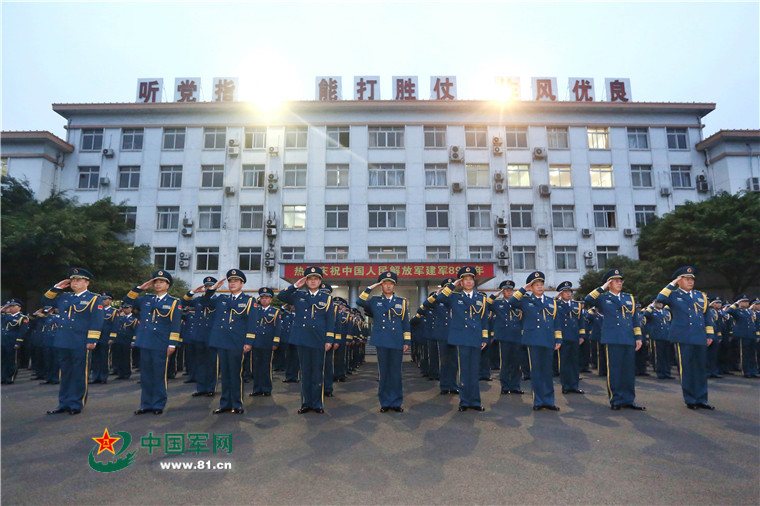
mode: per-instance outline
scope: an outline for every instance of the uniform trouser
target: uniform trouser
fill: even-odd
[[[197,381],[196,374],[196,368],[195,368],[197,361],[195,356],[197,352],[196,351],[196,346],[197,346],[195,342],[186,342],[183,344],[184,350],[184,354],[185,370],[189,378],[187,379]]]
[[[489,368],[492,370],[499,369],[501,364],[500,348],[497,342],[495,345],[493,340],[489,346],[490,353],[489,351]]]
[[[671,365],[672,359],[670,355],[672,350],[671,342],[664,340],[654,340],[654,359],[655,371],[658,378],[664,378],[671,375]]]
[[[133,368],[135,368],[139,369],[141,364],[140,359],[140,348],[136,347],[131,347],[132,361]]]
[[[552,371],[554,376],[559,376],[559,350],[555,350],[555,351],[552,357]]]
[[[222,393],[220,399],[220,409],[243,409],[243,371],[244,355],[242,349],[235,350],[217,349],[217,352],[221,374]]]
[[[87,397],[87,388],[90,357],[90,351],[85,348],[79,349],[57,348],[56,351],[60,365],[59,409],[74,409],[81,410],[86,403]]]
[[[559,355],[560,377],[561,385],[563,390],[575,390],[579,389],[579,377],[580,373],[579,356],[580,346],[578,342],[574,342],[563,340],[562,344],[559,350]]]
[[[35,372],[35,375],[41,378],[45,376],[44,360],[44,356],[43,347],[40,345],[32,345],[30,352],[31,357],[32,367]]]
[[[533,400],[534,406],[551,406],[555,404],[552,361],[555,353],[553,348],[534,346],[527,346],[528,350],[530,363],[531,384],[533,392]]]
[[[447,341],[437,341],[439,350],[440,370],[439,376],[440,382],[440,391],[453,391],[457,389],[456,379],[458,370],[457,361],[457,347],[449,345]]]
[[[166,378],[176,378],[178,356],[181,352],[181,348],[177,347],[172,355],[168,356],[167,359]]]
[[[587,338],[585,338],[582,344],[579,345],[579,363],[580,369],[588,369],[590,362],[590,340]]]
[[[166,350],[155,350],[140,348],[141,362],[140,374],[141,398],[140,409],[145,410],[163,410],[167,402],[167,371],[169,362]]]
[[[459,407],[477,407],[481,406],[480,390],[479,383],[479,370],[482,350],[476,347],[464,346],[457,346],[459,375],[458,376],[458,384],[460,400]]]
[[[299,378],[300,363],[299,362],[298,347],[291,344],[285,344],[286,351],[285,368],[285,380],[290,381],[297,381]]]
[[[273,350],[270,348],[254,348],[252,352],[253,378],[253,393],[272,393],[272,370]]]
[[[273,369],[277,371],[285,370],[285,353],[284,346],[280,345],[277,349],[273,351],[273,357],[272,361]]]
[[[522,344],[520,355],[520,365],[522,373],[524,379],[530,379],[531,375],[530,357],[529,354],[528,347]]]
[[[635,352],[635,371],[637,375],[642,374],[647,372],[646,369],[647,361],[649,357],[647,344],[648,343],[644,342],[639,350]]]
[[[377,349],[377,356],[379,375],[378,397],[381,407],[401,407],[403,400],[402,373],[403,349],[398,349],[379,347]]]
[[[740,338],[740,359],[742,372],[744,376],[758,374],[757,351],[757,342],[755,336],[749,339],[745,338]]]
[[[131,375],[131,359],[130,346],[119,342],[115,342],[111,345],[113,364],[118,378],[128,379]]]
[[[202,342],[195,342],[195,353],[194,377],[196,381],[196,391],[202,393],[215,392],[219,374],[219,363],[218,356],[215,350],[208,347],[206,343]]]
[[[686,404],[690,404],[707,403],[708,397],[708,386],[707,377],[705,373],[707,360],[707,346],[680,343],[676,343],[676,349],[679,359],[679,368],[681,379],[683,397]]]
[[[720,341],[719,345],[718,358],[718,364],[719,372],[723,374],[731,372],[731,363],[730,340],[728,336],[724,336]]]
[[[92,352],[91,362],[92,368],[91,377],[91,381],[107,381],[108,377],[108,346],[107,342],[100,341],[96,345],[95,349]]]
[[[252,379],[253,375],[253,368],[252,351],[244,354],[243,376],[244,380],[248,380]]]
[[[0,349],[2,350],[1,365],[2,374],[1,374],[3,382],[14,382],[17,370],[16,357],[16,349],[12,346],[4,346]]]
[[[608,363],[606,355],[606,345],[596,341],[597,357],[597,370],[598,376],[607,376],[608,367]]]
[[[427,345],[427,340],[420,342],[413,343],[416,348],[418,359],[418,366],[422,371],[424,375],[427,375],[427,371],[429,370],[429,359]]]
[[[46,381],[53,383],[59,383],[60,370],[60,366],[56,349],[51,346],[44,346],[44,356],[46,372],[46,376],[45,377]]]
[[[493,342],[487,345],[486,348],[480,351],[479,372],[479,379],[490,379],[490,357]]]
[[[713,338],[713,342],[708,346],[707,353],[707,360],[706,373],[708,376],[713,375],[718,375],[720,372],[718,365],[718,355],[720,347],[720,340],[717,336]]]
[[[521,344],[507,341],[494,341],[499,343],[501,359],[500,378],[501,390],[520,390],[520,380],[521,376],[520,369]]]
[[[438,341],[431,339],[427,340],[428,354],[428,369],[427,371],[428,377],[434,380],[438,380],[440,376],[440,367],[439,358]]]
[[[298,355],[301,374],[301,406],[313,409],[323,409],[324,379],[324,366],[326,353],[324,348],[314,348],[306,346],[298,346]]]
[[[324,362],[324,393],[332,393],[333,391],[334,360],[334,350],[331,350],[325,353]],[[341,346],[337,349],[340,350]]]
[[[346,356],[348,348],[347,342],[343,342],[339,347],[334,353],[334,364],[333,379],[336,380],[341,379],[345,379],[346,375]]]
[[[606,344],[607,370],[607,387],[611,405],[617,405],[624,406],[633,404],[635,400],[635,347],[631,345],[613,344]]]

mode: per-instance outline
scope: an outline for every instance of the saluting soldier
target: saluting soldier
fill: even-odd
[[[44,303],[57,308],[60,314],[60,324],[53,340],[60,366],[59,405],[54,409],[47,411],[48,415],[67,412],[72,415],[80,413],[86,403],[90,353],[95,347],[99,339],[103,323],[103,308],[99,296],[87,289],[93,276],[90,272],[83,268],[76,267],[69,269],[69,278],[61,281],[43,295]],[[73,293],[60,293],[65,289],[70,287]]]
[[[133,308],[131,303],[125,302],[120,306],[120,314],[115,318],[110,337],[110,343],[112,354],[113,365],[116,372],[116,380],[123,380],[130,379],[132,370],[131,350],[135,335],[137,324],[137,320],[132,312]]]
[[[323,395],[326,397],[334,397],[334,365],[335,353],[339,350],[342,339],[337,321],[338,305],[333,298],[333,302],[332,307],[333,317],[332,321],[334,326],[332,330],[333,332],[334,340],[330,348],[325,352],[323,378],[324,378]],[[320,286],[320,292],[328,295],[332,295],[332,287],[329,283],[322,282]]]
[[[291,330],[294,316],[291,311],[292,307],[287,304],[282,307],[281,336],[281,347],[285,347],[285,378],[282,383],[299,383],[299,374],[300,368],[297,347],[291,343],[290,338]]]
[[[758,373],[758,366],[756,354],[757,340],[760,335],[756,325],[756,315],[749,307],[749,299],[746,295],[742,295],[728,308],[727,313],[732,317],[734,322],[733,331],[734,337],[738,339],[740,343],[740,357],[741,371],[745,378],[755,378],[760,377]]]
[[[163,270],[154,271],[151,279],[133,289],[126,295],[124,302],[131,304],[139,310],[139,315],[135,339],[135,346],[140,349],[140,376],[141,394],[140,407],[134,413],[139,415],[151,412],[156,415],[162,414],[167,402],[167,373],[169,358],[174,352],[180,341],[180,331],[182,311],[180,300],[167,294],[173,280],[171,274]],[[155,295],[139,295],[148,288],[152,288]]]
[[[340,297],[334,297],[333,300],[337,308],[336,321],[336,342],[340,336],[343,345],[334,354],[334,362],[333,381],[346,382],[347,355],[353,341],[352,324],[347,301]]]
[[[116,314],[116,310],[112,307],[113,297],[109,292],[103,292],[101,295],[104,311],[104,319],[99,340],[95,348],[92,353],[91,368],[91,374],[89,384],[107,384],[109,368],[109,347],[108,343]]]
[[[622,409],[645,410],[646,408],[635,403],[635,353],[642,345],[641,331],[633,296],[622,292],[623,274],[620,269],[612,269],[605,273],[602,286],[592,291],[585,299],[586,305],[596,307],[597,311],[604,317],[601,332],[601,343],[605,345],[607,364],[607,383],[611,409],[616,410]]]
[[[500,282],[499,288],[501,291],[488,298],[487,305],[490,312],[490,331],[493,338],[500,348],[501,364],[500,372],[501,394],[523,394],[520,384],[521,374],[520,370],[522,331],[522,311],[515,306],[511,305],[509,301],[514,293],[515,283],[511,279]],[[499,299],[499,294],[504,297]]]
[[[561,385],[563,394],[571,393],[584,394],[579,385],[580,377],[580,346],[584,341],[586,334],[583,313],[583,305],[576,301],[572,300],[573,287],[571,281],[564,281],[558,285],[557,308],[557,317],[562,334],[562,345],[559,350],[559,368]]]
[[[253,391],[248,395],[253,396],[271,396],[272,390],[272,367],[273,353],[280,345],[281,319],[279,310],[271,306],[274,293],[272,289],[267,287],[263,287],[258,290],[259,298],[259,316],[258,327],[253,345],[252,355],[253,373]]]
[[[43,331],[43,353],[45,373],[45,381],[39,384],[60,384],[59,375],[60,377],[60,366],[54,345],[55,335],[60,323],[60,319],[57,309],[51,306],[46,306],[42,308],[45,321]]]
[[[423,304],[424,308],[432,310],[434,315],[434,327],[433,334],[438,346],[440,391],[441,395],[450,394],[458,394],[457,381],[458,370],[457,349],[455,345],[449,343],[449,326],[450,312],[448,307],[441,302],[437,302],[437,296],[443,288],[454,282],[454,278],[445,278],[439,286],[439,290],[434,295],[429,297]]]
[[[17,350],[22,346],[29,327],[29,318],[21,312],[22,304],[20,300],[15,298],[11,298],[3,305],[2,320],[2,343],[1,347],[2,351],[2,384],[12,384],[15,380],[17,369]]]
[[[297,412],[301,414],[311,411],[324,414],[323,398],[324,390],[324,367],[325,355],[332,347],[334,340],[335,313],[332,306],[331,296],[319,290],[323,275],[321,267],[311,266],[305,269],[306,275],[277,295],[280,300],[293,306],[294,310],[294,319],[291,327],[290,342],[297,346],[301,372],[301,407]],[[307,290],[299,290],[305,285]]]
[[[710,318],[713,323],[714,334],[712,343],[708,346],[707,355],[707,366],[706,373],[709,378],[721,379],[720,370],[718,363],[718,357],[721,344],[724,324],[724,316],[722,310],[722,300],[718,297],[714,297],[710,299],[710,306],[708,310],[711,314]]]
[[[675,379],[671,374],[672,354],[672,344],[669,339],[671,316],[669,309],[665,308],[663,302],[656,300],[642,311],[645,321],[645,332],[653,344],[654,356],[654,369],[658,379]]]
[[[210,287],[216,284],[218,280],[212,276],[208,276],[203,279],[203,284],[183,296],[183,303],[195,308],[194,318],[197,325],[194,340],[195,356],[194,375],[196,382],[196,391],[191,396],[196,397],[214,397],[219,373],[219,363],[216,351],[209,347],[211,327],[215,318],[216,308],[208,304],[208,299],[201,297],[195,297],[196,294],[202,294]]]
[[[403,412],[403,392],[401,371],[404,353],[408,350],[411,340],[410,318],[408,312],[406,299],[395,295],[395,288],[397,281],[397,274],[388,271],[380,274],[378,282],[366,288],[360,295],[357,304],[365,310],[374,320],[370,343],[376,347],[379,373],[378,396],[382,413],[392,410],[398,412]],[[370,296],[371,292],[380,285],[382,292],[382,296]]]
[[[435,310],[431,308],[426,308],[422,305],[417,312],[420,317],[424,319],[424,332],[426,340],[425,346],[427,347],[427,372],[428,380],[433,381],[440,381],[440,363],[438,343],[435,333]],[[434,296],[437,292],[429,292],[428,297]]]

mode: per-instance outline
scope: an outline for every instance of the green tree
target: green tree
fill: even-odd
[[[622,270],[624,277],[624,284],[623,291],[632,294],[637,302],[645,306],[657,295],[667,281],[663,282],[661,280],[667,278],[667,274],[660,267],[624,256],[617,256],[607,260],[607,268],[589,271],[581,278],[577,295],[583,297],[603,284],[602,277],[609,269],[616,268]]]

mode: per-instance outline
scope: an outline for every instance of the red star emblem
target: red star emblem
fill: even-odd
[[[113,444],[121,438],[114,438],[110,437],[109,433],[107,428],[106,428],[102,437],[100,438],[91,438],[94,440],[100,445],[97,454],[99,454],[104,451],[109,451],[115,455]]]

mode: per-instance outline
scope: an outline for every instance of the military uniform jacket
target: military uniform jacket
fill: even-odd
[[[32,346],[41,347],[43,342],[43,337],[44,317],[40,316],[29,316],[29,328],[28,333],[29,337],[29,341]]]
[[[494,340],[519,344],[522,342],[522,311],[516,307],[512,306],[509,301],[501,298],[496,299],[489,297],[487,300],[487,308],[490,312],[490,316],[489,320],[491,336]]]
[[[630,294],[621,292],[619,297],[599,287],[587,295],[585,299],[586,306],[595,307],[598,313],[603,316],[600,341],[604,344],[618,344],[636,346],[636,341],[642,339],[639,317],[636,311],[634,297]]]
[[[572,300],[568,302],[561,300],[554,300],[557,307],[557,316],[562,334],[563,342],[570,342],[579,343],[581,338],[585,339],[586,335],[585,320],[582,307],[578,302]]]
[[[104,312],[102,302],[98,295],[86,290],[79,295],[69,292],[63,294],[61,289],[53,287],[43,295],[43,305],[49,305],[57,308],[59,312],[60,322],[54,341],[54,347],[68,349],[84,349],[88,343],[96,344],[99,340],[104,321]]]
[[[411,335],[410,318],[406,299],[394,295],[390,298],[384,296],[369,296],[371,290],[367,287],[356,302],[374,320],[372,332],[370,338],[370,344],[377,347],[396,349],[403,349],[403,346],[411,344]]]
[[[50,314],[45,316],[43,320],[44,321],[43,328],[43,347],[53,347],[55,337],[60,321],[59,315],[55,314]]]
[[[336,316],[336,336],[335,334],[336,341],[342,339],[345,343],[347,345],[352,343],[354,338],[353,331],[354,325],[348,312],[342,313],[338,312]]]
[[[422,308],[432,311],[433,317],[433,330],[431,338],[438,341],[448,341],[449,327],[449,321],[451,314],[449,307],[442,303],[437,301],[437,295],[434,294],[424,301]]]
[[[542,300],[531,293],[527,293],[522,286],[508,301],[511,306],[522,310],[522,345],[544,347],[553,349],[557,344],[562,342],[562,332],[560,326],[560,321],[556,318],[557,314],[556,300],[544,295]]]
[[[754,339],[760,336],[756,326],[756,317],[753,310],[746,308],[739,308],[732,304],[727,310],[728,314],[732,317],[734,322],[733,331],[733,335],[735,338],[746,339]]]
[[[131,302],[133,306],[139,310],[139,315],[136,329],[135,346],[149,350],[166,351],[169,346],[177,346],[180,342],[180,329],[182,321],[181,303],[178,299],[166,294],[160,301],[156,295],[139,295],[142,290],[136,286],[125,296],[125,301]]]
[[[2,313],[2,348],[11,349],[16,345],[20,345],[23,343],[29,328],[29,318],[20,311],[12,315],[6,313]]]
[[[450,283],[436,296],[430,296],[428,303],[432,299],[436,302],[445,306],[450,311],[450,317],[448,323],[448,341],[450,345],[474,347],[480,349],[483,344],[488,344],[489,336],[487,301],[487,297],[483,294],[473,291],[471,298],[463,292],[454,292],[454,284]]]
[[[679,287],[670,284],[656,296],[656,301],[667,304],[671,312],[670,341],[677,343],[700,345],[707,345],[707,338],[714,334],[712,314],[708,310],[708,299],[702,291],[692,290],[691,295]]]
[[[334,331],[335,325],[335,313],[333,309],[332,298],[329,294],[319,291],[313,295],[308,291],[296,289],[295,285],[291,285],[285,290],[280,292],[277,297],[284,302],[293,306],[294,314],[289,340],[292,345],[324,349],[325,344],[333,344],[335,339]]]
[[[670,311],[666,308],[659,310],[650,307],[646,307],[642,312],[642,316],[644,316],[646,321],[644,327],[644,331],[650,339],[657,341],[668,341],[669,339],[671,316]]]
[[[281,332],[281,321],[280,310],[270,305],[266,308],[259,307],[259,315],[258,328],[254,342],[254,348],[271,349],[275,345],[279,346],[281,340],[280,336]]]
[[[114,342],[124,346],[130,346],[134,340],[137,323],[137,318],[132,314],[127,315],[120,315],[115,318],[110,336]]]
[[[189,292],[183,296],[183,305],[188,305],[194,307],[197,320],[197,331],[195,337],[197,343],[202,343],[208,346],[211,328],[215,318],[215,307],[210,307],[204,297],[199,297],[193,298],[193,294]]]
[[[280,310],[280,344],[289,344],[289,338],[291,326],[293,319],[293,314],[284,310]]]
[[[241,292],[235,299],[231,294],[225,294],[214,297],[214,290],[207,290],[201,299],[203,304],[215,310],[215,316],[210,331],[208,346],[215,348],[242,352],[245,345],[253,346],[258,329],[259,315],[259,307],[250,295]]]
[[[182,317],[182,324],[180,334],[182,343],[195,343],[199,342],[199,333],[200,321],[203,316],[196,311],[185,312]]]

